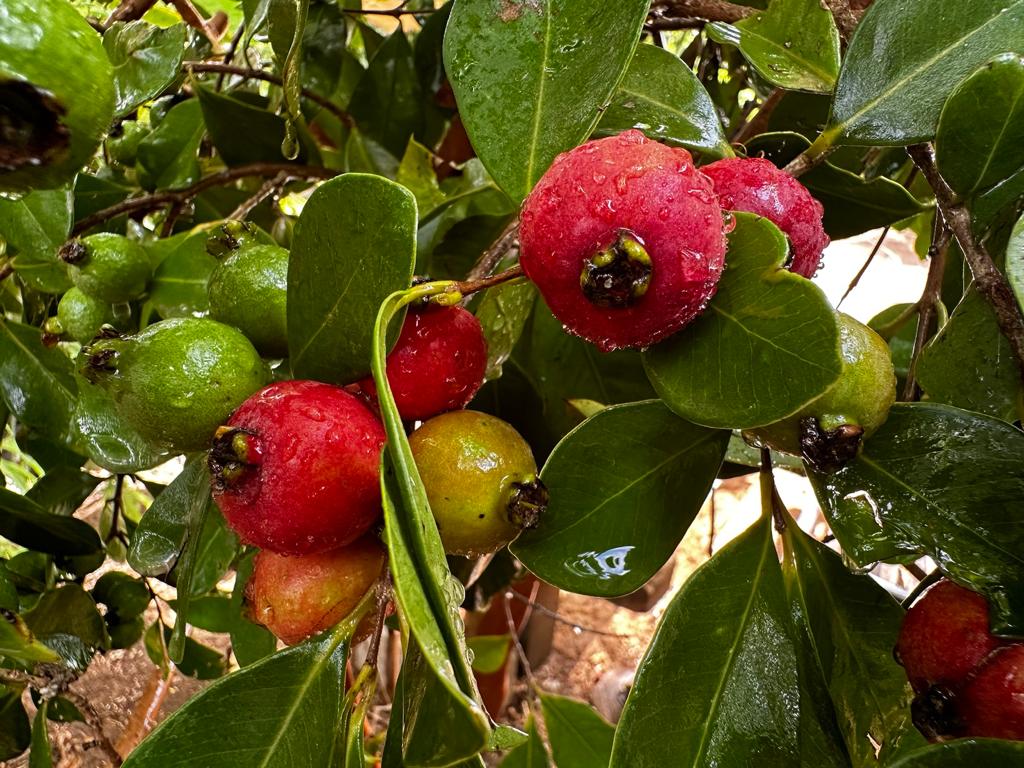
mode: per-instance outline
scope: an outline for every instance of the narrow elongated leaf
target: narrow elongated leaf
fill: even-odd
[[[738,21],[735,25],[718,22],[710,24],[707,28],[709,35],[719,42],[735,45],[761,76],[771,83],[782,88],[820,93],[831,93],[840,67],[839,36],[831,11],[818,0],[771,0],[766,11]]]
[[[716,554],[690,578],[669,606],[640,666],[616,732],[610,768],[642,768],[767,765],[844,765],[842,749],[827,741],[821,723],[833,714],[813,710],[801,679],[799,652],[768,520],[763,519]]]
[[[887,422],[867,442],[858,458],[833,475],[810,474],[815,491],[846,556],[862,565],[913,553],[931,555],[949,576],[986,593],[992,601],[993,629],[1011,634],[1024,633],[1024,461],[1024,432],[1000,420],[944,405],[920,403],[894,405]]]
[[[547,461],[541,474],[550,494],[550,502],[537,528],[525,532],[510,547],[523,564],[545,581],[572,592],[604,596],[622,596],[638,589],[666,563],[701,507],[720,468],[730,435],[728,431],[697,426],[674,415],[660,400],[608,407],[585,421],[562,440]]]
[[[641,44],[637,48],[624,77],[596,128],[595,134],[602,136],[613,135],[631,128],[642,130],[647,136],[667,144],[673,144],[714,157],[730,157],[734,154],[725,134],[714,103],[691,69],[676,55],[654,45]]]
[[[77,389],[73,374],[73,364],[59,348],[49,348],[43,345],[40,331],[36,328],[0,319],[0,397],[18,420],[37,429],[51,439],[62,439],[66,436],[75,404]]]
[[[943,177],[957,194],[968,200],[1024,170],[1024,56],[1006,54],[987,64],[964,81],[950,96],[941,113],[935,143],[936,159]]]
[[[16,543],[36,551],[59,555],[87,555],[103,551],[103,545],[95,529],[79,519],[51,514],[30,499],[0,487],[0,535]]]
[[[1010,766],[1024,763],[1024,742],[990,739],[957,739],[946,743],[931,745],[910,753],[890,764],[890,768],[977,768],[981,766]]]
[[[196,498],[201,499],[209,492],[209,478],[204,456],[194,456],[187,461],[182,471],[166,489],[158,496],[143,516],[134,533],[127,557],[128,562],[137,573],[146,576],[158,576],[168,573],[174,566],[183,548],[188,535],[190,511]]]
[[[599,117],[600,110],[614,92],[633,54],[648,7],[648,0],[620,0],[614,3],[595,3],[588,0],[459,0],[454,6],[445,36],[444,62],[458,102],[460,114],[479,157],[502,189],[517,202],[526,196],[557,154],[576,146],[590,134]]]
[[[361,174],[346,174],[320,186],[308,201],[295,228],[289,264],[288,299],[288,327],[291,368],[295,376],[347,384],[369,372],[373,323],[382,300],[394,291],[407,287],[411,281],[415,252],[417,217],[415,199],[408,190],[381,177]]]
[[[186,46],[186,27],[184,23],[164,28],[139,20],[130,22],[114,22],[103,35],[103,45],[113,66],[116,116],[128,114],[146,101],[159,95],[178,77]]]
[[[53,764],[48,735],[47,720],[49,701],[44,699],[40,704],[32,723],[31,734],[31,741],[29,761],[29,768],[50,768]]]
[[[1024,37],[1019,33],[1024,23],[1024,0],[966,0],[952,4],[942,0],[889,0],[875,3],[867,12],[853,35],[837,83],[827,136],[838,143],[900,145],[928,140],[934,136],[942,108],[951,91],[970,73],[996,55],[1006,52],[1024,53]]]
[[[196,181],[200,174],[198,152],[205,130],[202,108],[199,99],[190,99],[172,107],[157,127],[139,143],[136,161],[140,184],[149,189],[163,189],[184,187]]]
[[[676,335],[644,352],[644,366],[655,389],[672,411],[696,423],[719,428],[749,428],[774,422],[793,413],[825,392],[837,380],[842,366],[835,315],[823,292],[811,282],[783,268],[787,249],[786,239],[773,223],[750,214],[736,213],[736,228],[729,236],[729,257],[716,295],[702,315]]]
[[[15,614],[6,610],[0,610],[0,657],[31,665],[37,663],[55,663],[60,661],[60,656],[48,647],[35,639],[31,631],[22,619]]]
[[[36,190],[16,199],[0,198],[0,236],[7,242],[9,254],[15,254],[13,265],[20,277],[35,289],[50,293],[59,293],[71,286],[64,265],[57,257],[57,250],[70,232],[74,196],[69,187],[50,190]]]
[[[348,651],[344,623],[330,633],[295,646],[229,675],[201,692],[161,724],[126,759],[124,768],[193,768],[198,765],[216,765],[220,768],[293,768],[300,765],[315,768],[328,768],[331,764],[331,753],[344,694],[345,664]]]
[[[835,708],[847,749],[855,766],[877,766],[876,752],[885,760],[895,748],[925,743],[911,722],[910,706],[913,695],[904,671],[894,660],[893,654],[904,613],[899,604],[870,576],[850,574],[836,553],[804,534],[795,524],[789,524],[783,535],[784,551],[783,573],[794,615],[808,637],[814,659],[821,670]]]
[[[541,694],[541,702],[544,719],[555,763],[560,768],[594,768],[600,766],[607,766],[610,759],[615,730],[593,708],[583,702],[554,694]]]

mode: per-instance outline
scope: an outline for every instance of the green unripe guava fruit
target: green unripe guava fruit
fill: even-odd
[[[99,35],[67,0],[5,0],[0,5],[0,193],[57,187],[67,182],[89,161],[111,123],[115,104],[112,68]]]
[[[104,324],[110,324],[115,321],[110,304],[86,294],[75,286],[66,292],[58,303],[57,316],[64,334],[72,340],[84,344],[94,339]]]
[[[230,253],[215,269],[208,282],[210,317],[239,329],[249,338],[260,353],[271,358],[283,358],[288,354],[286,301],[289,252],[283,248],[267,245],[245,245]]]
[[[112,304],[131,301],[143,293],[152,274],[149,256],[141,245],[123,236],[110,233],[98,233],[76,241],[71,241],[61,248],[60,255],[67,265],[69,275],[75,286],[88,295]]]
[[[207,449],[217,429],[245,399],[269,381],[269,370],[249,341],[238,330],[213,320],[202,318],[175,318],[155,323],[135,336],[99,341],[84,350],[83,376],[109,391],[126,419],[146,438],[158,445],[180,452]]]

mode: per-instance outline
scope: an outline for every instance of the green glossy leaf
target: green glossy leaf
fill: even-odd
[[[217,265],[217,260],[206,251],[206,242],[209,236],[208,231],[202,230],[187,237],[176,250],[163,259],[154,274],[149,287],[149,299],[162,318],[183,317],[194,317],[206,313],[209,307],[207,281]]]
[[[51,768],[53,764],[48,735],[47,718],[49,700],[43,700],[40,705],[34,718],[31,729],[31,741],[29,761],[29,768]]]
[[[228,661],[224,654],[201,644],[191,637],[186,637],[184,645],[184,651],[180,660],[174,664],[175,668],[183,674],[201,680],[209,680],[221,678],[227,673]],[[144,638],[144,647],[151,661],[158,666],[164,666],[163,650],[170,641],[172,629],[158,621],[152,624],[146,631]],[[163,627],[164,637],[162,644],[159,635],[159,627]]]
[[[122,618],[135,616],[140,614],[148,607],[151,597],[148,589],[144,582],[125,573],[114,571],[109,571],[101,576],[97,581],[92,590],[92,596],[96,602],[104,604],[107,608],[107,616],[114,615]]]
[[[322,184],[308,200],[294,231],[289,266],[288,299],[288,330],[291,368],[294,376],[341,383],[351,382],[368,373],[371,353],[373,320],[384,297],[410,285],[415,254],[417,215],[414,197],[404,188],[377,175],[347,174]]]
[[[87,646],[94,649],[103,649],[109,647],[109,639],[103,619],[94,600],[79,584],[67,583],[62,586],[43,594],[34,607],[24,615],[25,623],[37,637],[43,639],[53,635],[71,635],[77,638]]]
[[[230,599],[231,621],[229,628],[233,653],[240,666],[245,667],[273,653],[277,645],[277,638],[263,627],[250,621],[247,617],[244,602],[245,589],[252,572],[255,553],[250,551],[240,558],[236,566],[235,586]]]
[[[977,768],[981,766],[1009,766],[1024,764],[1024,742],[990,739],[958,739],[942,744],[931,745],[910,753],[890,764],[889,768]]]
[[[181,473],[159,494],[143,516],[133,535],[127,558],[128,562],[135,571],[144,576],[159,576],[170,572],[183,549],[188,536],[190,512],[197,499],[204,500],[209,493],[209,479],[204,456],[194,456],[187,461]]]
[[[36,190],[16,199],[0,198],[0,237],[7,242],[8,255],[15,255],[13,264],[19,276],[32,288],[48,293],[61,293],[71,286],[64,266],[57,256],[57,250],[67,237],[72,223],[74,196],[69,187],[50,190]]]
[[[119,21],[111,25],[103,35],[103,45],[113,66],[116,116],[128,114],[148,100],[158,96],[177,79],[185,51],[186,33],[185,23],[166,28],[161,28],[140,20],[126,23]]]
[[[897,391],[901,391],[902,386],[905,381],[913,354],[917,320],[916,313],[912,314],[903,325],[895,329],[886,327],[910,308],[911,304],[897,304],[879,313],[869,321],[868,326],[887,339],[897,379]]]
[[[0,686],[0,760],[12,759],[23,753],[29,747],[31,740],[31,726],[26,712],[21,701],[21,691],[10,687]]]
[[[272,656],[236,672],[209,686],[160,724],[126,759],[124,768],[193,768],[199,765],[215,765],[219,768],[287,768],[328,765],[344,694],[345,664],[348,650],[341,624],[338,629]]]
[[[892,657],[905,612],[885,589],[867,575],[855,575],[848,571],[837,554],[805,534],[791,521],[783,534],[784,554],[783,573],[796,621],[807,634],[815,663],[821,670],[832,700],[847,749],[855,766],[877,766],[876,751],[885,760],[896,748],[925,743],[911,722],[910,704],[913,694],[903,669]]]
[[[510,751],[499,764],[501,768],[551,768],[552,764],[538,732],[532,716],[528,719],[526,727],[529,738],[525,743]]]
[[[929,400],[987,414],[1011,422],[1018,420],[1024,407],[1024,383],[1009,344],[999,328],[994,311],[989,303],[972,285],[941,330],[926,347],[919,360],[916,371],[918,382]]]
[[[591,132],[605,103],[611,98],[632,57],[648,7],[646,0],[623,0],[613,3],[596,3],[586,0],[457,0],[445,34],[444,61],[458,103],[460,114],[479,157],[502,189],[517,202],[524,198],[557,155],[581,143]]]
[[[185,187],[199,179],[200,173],[198,153],[205,130],[202,108],[198,99],[189,99],[173,107],[156,128],[140,142],[137,152],[137,168],[140,184],[147,189],[164,189]]]
[[[140,435],[135,427],[123,417],[117,405],[107,391],[99,387],[88,385],[81,377],[77,377],[79,395],[71,419],[72,443],[95,463],[111,472],[129,473],[151,468],[168,459],[168,450],[154,445]]]
[[[759,468],[761,464],[761,454],[760,449],[746,442],[739,432],[734,432],[730,437],[725,457],[726,462],[755,469]],[[804,474],[803,462],[797,457],[771,450],[772,467],[781,468],[799,474]]]
[[[822,728],[832,712],[813,711],[802,679],[797,634],[793,626],[768,519],[764,518],[728,545],[692,575],[670,604],[640,665],[616,732],[610,768],[640,768],[672,766],[836,766],[848,764],[839,747],[827,741]]]
[[[26,498],[31,499],[49,513],[62,516],[71,516],[100,482],[100,478],[83,471],[79,468],[61,465],[49,469],[26,494]]]
[[[1007,247],[1005,263],[1005,267],[1007,278],[1016,297],[1019,306],[1024,310],[1024,215],[1017,222],[1012,231]]]
[[[433,163],[433,155],[430,150],[414,140],[410,140],[397,170],[396,181],[414,194],[420,216],[425,219],[437,208],[445,203],[446,196],[440,187]]]
[[[223,515],[215,504],[211,502],[198,535],[197,546],[190,584],[190,594],[194,596],[202,595],[212,590],[226,573],[237,552],[239,544],[237,536],[227,525]],[[179,577],[178,586],[180,592],[182,588],[180,575],[176,573]]]
[[[384,41],[374,54],[353,93],[349,108],[364,134],[375,140],[396,157],[402,156],[411,137],[422,132],[423,116],[420,87],[413,61],[413,50],[403,30],[399,28]]]
[[[949,97],[940,116],[935,144],[936,158],[942,176],[958,195],[968,200],[1024,170],[1024,57],[1008,54],[999,57],[970,76]]]
[[[235,166],[258,162],[286,162],[281,148],[286,135],[286,124],[284,118],[243,98],[247,94],[229,95],[200,86],[195,86],[204,121],[211,140],[226,164],[230,166]],[[309,155],[306,144],[302,142],[300,153],[294,160],[301,163],[307,162]],[[240,126],[244,126],[244,141],[240,140]]]
[[[504,635],[478,635],[467,638],[467,644],[473,655],[472,666],[475,673],[492,674],[500,670],[505,666],[511,647],[511,637],[505,633]]]
[[[54,439],[63,439],[67,433],[77,394],[72,362],[59,348],[49,348],[43,345],[40,329],[0,319],[0,398],[19,421]]]
[[[833,142],[852,144],[906,145],[934,137],[941,110],[949,94],[965,77],[994,56],[1006,52],[1024,52],[1024,37],[1019,33],[1024,23],[1024,0],[963,0],[952,5],[944,0],[887,0],[873,4],[858,26],[846,54],[836,87],[830,125],[825,135]]]
[[[608,597],[629,594],[644,585],[669,559],[702,505],[718,473],[731,433],[697,426],[674,415],[660,400],[606,407],[573,430],[556,447],[540,473],[551,498],[537,528],[525,532],[509,547],[515,556],[542,580],[571,592]]]
[[[12,612],[3,609],[0,613],[0,658],[17,661],[27,665],[38,663],[56,663],[60,661],[60,656],[52,650],[35,639],[31,631],[22,619]]]
[[[863,565],[912,553],[929,554],[950,577],[986,593],[992,601],[994,630],[1016,635],[1024,631],[1024,466],[1024,433],[1003,421],[944,405],[920,403],[894,405],[886,423],[866,442],[860,456],[832,476],[810,474],[816,492],[843,551],[853,562]]]
[[[654,45],[641,44],[637,48],[626,74],[601,118],[595,131],[596,135],[613,135],[631,128],[641,129],[649,137],[670,145],[676,145],[714,157],[732,157],[733,153],[723,129],[714,103],[691,69],[676,55]]]
[[[501,375],[502,366],[511,354],[522,334],[533,309],[537,294],[533,284],[527,281],[501,284],[486,290],[475,308],[475,313],[481,324],[487,345],[488,359],[486,380],[497,378]]]
[[[707,26],[708,35],[719,42],[736,46],[759,74],[769,82],[782,88],[820,93],[831,93],[840,69],[839,34],[829,8],[817,0],[772,0],[765,12],[752,15],[733,25],[719,22]]]
[[[926,209],[905,187],[882,175],[869,180],[850,171],[829,163],[823,163],[800,177],[800,181],[824,207],[823,226],[832,239],[848,238],[870,230],[888,226],[919,213]],[[746,144],[749,156],[763,155],[781,168],[811,145],[803,136],[793,133],[777,133],[758,136]]]
[[[86,555],[102,551],[103,546],[95,529],[79,519],[50,514],[32,500],[0,487],[0,535],[11,541],[36,551],[59,555]]]
[[[594,768],[598,766],[607,766],[611,755],[615,729],[600,716],[593,708],[581,701],[552,694],[542,694],[540,698],[545,723],[554,761],[558,768]]]
[[[716,294],[702,315],[676,335],[644,352],[644,365],[653,386],[665,403],[680,416],[705,426],[747,429],[781,420],[820,396],[837,380],[842,366],[835,314],[821,289],[807,280],[782,268],[787,252],[786,237],[770,222],[750,214],[736,213],[736,229],[729,235],[729,257]]]

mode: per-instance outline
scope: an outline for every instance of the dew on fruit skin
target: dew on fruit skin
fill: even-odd
[[[606,181],[607,177],[604,173],[595,172],[592,177],[594,182],[598,184],[602,184]]]
[[[670,210],[668,206],[664,206],[659,209],[658,214],[658,218],[663,221],[667,221],[670,216]]]

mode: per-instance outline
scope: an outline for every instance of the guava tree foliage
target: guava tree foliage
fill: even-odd
[[[0,480],[0,761],[30,750],[31,766],[52,765],[47,722],[85,719],[118,764],[95,709],[72,686],[98,654],[142,641],[156,665],[213,682],[151,733],[124,761],[127,766],[506,766],[940,766],[1024,764],[1024,745],[962,723],[930,732],[919,715],[936,691],[914,691],[893,655],[905,610],[866,570],[931,555],[941,575],[984,596],[999,648],[1024,635],[1024,160],[1024,0],[749,0],[460,0],[362,8],[359,0],[0,1]],[[349,387],[378,408],[379,419],[336,450],[371,450],[372,518],[355,601],[325,626],[274,628],[293,645],[281,650],[245,590],[258,558],[230,483],[261,460],[236,406],[273,380],[286,392],[294,379]],[[536,690],[522,730],[485,709],[474,672],[501,667],[509,638],[466,638],[463,610],[479,609],[526,570],[566,591],[613,598],[640,589],[671,557],[717,478],[760,471],[763,517],[688,579],[666,610],[615,728],[582,703]],[[470,405],[516,427],[542,468],[516,498],[537,513],[508,547],[474,561],[454,555],[446,516],[439,533],[404,403],[423,394],[399,384],[388,357],[403,324],[424,306],[469,308],[486,338],[486,382]],[[912,228],[930,270],[920,301],[884,310],[867,328],[837,313],[812,279],[818,255],[785,216],[761,218],[738,201],[765,178],[772,194],[812,195],[831,240],[882,228]],[[657,237],[706,237],[707,250],[687,252],[691,280],[666,299],[660,287],[676,267],[620,220],[640,204],[586,206],[554,178],[587,167],[579,197],[621,194],[655,176],[644,164],[618,168],[616,157],[662,145],[706,217],[681,220],[663,182],[644,190]],[[835,538],[831,548],[798,529],[774,487],[770,468],[778,463],[807,472]],[[401,634],[405,658],[385,730],[369,724],[377,686],[376,651],[385,621]],[[279,506],[315,518],[320,475],[279,472]],[[559,254],[592,219],[606,221],[612,236],[562,281]],[[278,588],[290,578],[287,558],[314,544],[265,532]],[[699,169],[737,156],[772,162],[725,194],[737,173]],[[189,626],[228,635],[239,670],[189,635]],[[166,488],[144,472],[178,456],[184,468]],[[647,328],[648,309],[685,300],[663,326]],[[353,639],[369,635],[368,664],[351,664]],[[608,178],[579,158],[612,151]],[[100,488],[104,504],[91,518],[75,511]],[[170,605],[156,595],[158,581],[177,588]],[[253,266],[224,271],[246,253]]]

